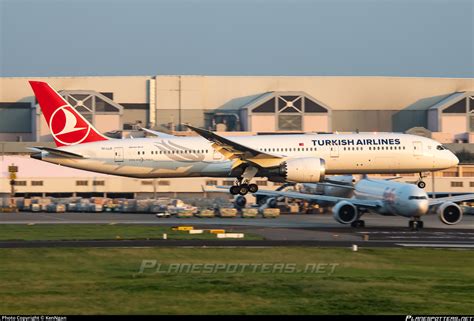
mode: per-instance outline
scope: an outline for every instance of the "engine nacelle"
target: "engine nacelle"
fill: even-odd
[[[463,212],[460,206],[454,203],[450,202],[447,202],[442,204],[442,205],[438,207],[437,212],[440,219],[442,223],[449,225],[453,225],[458,223],[462,220],[463,214]]]
[[[281,173],[287,182],[302,183],[315,183],[319,182],[323,180],[325,175],[325,163],[324,159],[313,157],[303,157],[297,158],[289,159],[281,164]]]
[[[244,196],[240,195],[236,197],[234,201],[234,206],[237,208],[244,208],[246,206],[247,200]]]
[[[258,209],[258,212],[262,214],[265,209],[268,208],[276,208],[277,206],[277,199],[274,197],[269,197],[263,202],[264,203],[260,205]]]
[[[350,224],[358,219],[358,208],[349,202],[345,201],[340,201],[332,208],[333,216],[336,221],[342,224]]]

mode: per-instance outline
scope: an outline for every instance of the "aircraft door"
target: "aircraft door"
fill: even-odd
[[[421,141],[417,141],[413,142],[413,148],[414,156],[422,156],[423,154],[423,146]]]
[[[124,147],[115,147],[114,150],[114,161],[117,162],[122,162],[124,161],[123,148]]]
[[[335,145],[337,146],[330,146],[330,156],[333,157],[339,157],[339,146]]]

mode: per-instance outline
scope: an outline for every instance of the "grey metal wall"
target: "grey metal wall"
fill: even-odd
[[[427,114],[427,110],[403,110],[395,113],[392,118],[393,131],[400,132],[404,132],[411,128],[416,127],[421,127],[428,128]]]
[[[32,108],[18,108],[0,107],[0,132],[7,133],[31,133],[32,129]]]
[[[195,126],[202,127],[204,126],[204,114],[206,110],[200,109],[182,109],[181,112],[181,123],[189,123]],[[173,122],[177,127],[179,120],[179,109],[160,109],[156,111],[156,123],[159,128],[161,126],[165,128],[168,123]]]
[[[339,131],[392,131],[392,116],[398,111],[392,110],[332,110],[332,131]]]
[[[137,123],[135,122],[140,121],[142,122],[142,126],[148,126],[149,120],[149,114],[148,110],[138,109],[124,109],[123,111],[122,120],[122,124],[127,123]]]

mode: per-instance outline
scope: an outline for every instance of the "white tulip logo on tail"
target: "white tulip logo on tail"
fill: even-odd
[[[65,145],[72,145],[79,144],[85,140],[88,136],[91,129],[89,125],[82,119],[76,116],[72,110],[69,110],[73,108],[68,105],[65,105],[55,110],[51,116],[49,125],[52,134],[55,139],[59,142]]]

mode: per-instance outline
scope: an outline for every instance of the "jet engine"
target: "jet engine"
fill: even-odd
[[[269,197],[263,202],[261,203],[258,209],[259,214],[260,213],[264,213],[262,212],[267,208],[273,208],[277,207],[277,199],[274,197]]]
[[[236,197],[234,201],[234,204],[236,208],[244,208],[246,205],[247,201],[245,197],[241,195],[240,195]]]
[[[324,159],[313,157],[302,157],[298,158],[289,159],[280,165],[280,175],[282,175],[287,182],[304,183],[315,183],[319,182],[323,180],[325,175],[325,163]]]
[[[441,221],[445,224],[449,225],[453,225],[458,223],[462,220],[463,212],[460,206],[454,203],[450,202],[447,202],[442,204],[442,205],[438,207],[437,212]]]
[[[340,201],[332,208],[333,216],[336,221],[342,224],[350,224],[357,220],[358,218],[358,208],[349,202],[345,201]]]

